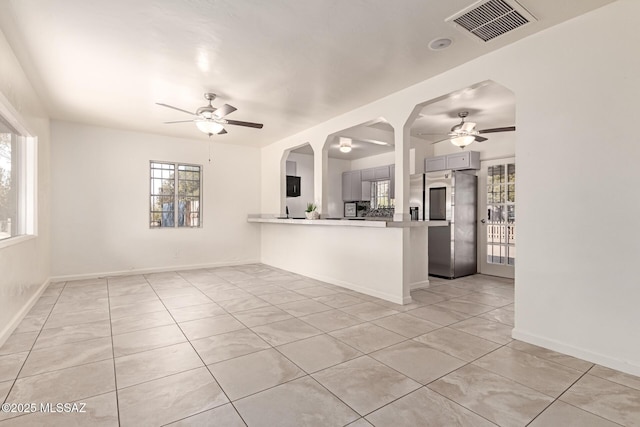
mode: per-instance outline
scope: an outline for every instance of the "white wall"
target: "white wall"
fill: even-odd
[[[297,153],[290,153],[287,160],[296,162],[296,176],[301,177],[300,190],[300,197],[286,197],[286,204],[289,209],[290,216],[295,217],[304,217],[307,204],[314,202],[314,160],[312,155],[301,154]]]
[[[435,77],[325,122],[264,148],[262,152],[262,212],[275,211],[279,198],[278,171],[282,151],[306,141],[318,144],[329,134],[376,117],[386,117],[398,132],[415,105],[486,80],[491,79],[513,91],[516,97],[516,111],[518,175],[518,264],[516,268],[516,337],[631,373],[640,374],[640,339],[637,326],[640,322],[638,274],[635,267],[640,249],[640,230],[636,225],[640,208],[640,199],[636,195],[640,180],[635,163],[640,157],[640,146],[634,127],[621,125],[637,107],[637,99],[640,92],[640,56],[631,54],[628,47],[640,45],[640,1],[621,0],[532,36]],[[263,241],[263,259],[269,259],[277,248]],[[555,213],[553,221],[540,217],[541,208]]]
[[[390,152],[362,158],[351,160],[351,170],[359,170],[382,166],[390,165],[395,163],[395,151],[390,151]]]
[[[53,121],[51,126],[53,170],[51,180],[53,191],[52,220],[52,274],[59,277],[72,276],[92,276],[100,274],[250,262],[259,260],[260,237],[258,228],[246,222],[247,215],[259,211],[259,191],[260,165],[258,149],[210,142],[205,137],[191,140]],[[151,160],[193,163],[203,165],[202,229],[149,229],[149,164]]]
[[[36,135],[38,139],[37,196],[37,237],[20,242],[0,249],[0,347],[36,298],[39,290],[47,283],[50,269],[50,223],[49,219],[50,185],[49,177],[50,165],[49,119],[15,55],[2,32],[0,32],[0,91],[20,117],[31,134]]]

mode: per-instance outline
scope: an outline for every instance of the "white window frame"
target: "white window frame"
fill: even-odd
[[[198,229],[203,227],[202,215],[203,209],[203,166],[201,165],[183,162],[166,161],[156,160],[151,160],[149,163],[149,184],[153,178],[152,175],[152,167],[154,163],[173,165],[174,167],[174,192],[173,196],[174,202],[174,215],[173,226],[151,226],[151,216],[153,209],[151,198],[152,196],[151,187],[149,187],[149,209],[148,213],[149,217],[149,229]],[[199,167],[199,193],[200,191],[198,207],[198,226],[180,226],[178,218],[179,218],[178,200],[179,182],[179,166]]]
[[[8,247],[34,238],[38,235],[37,186],[37,169],[38,161],[37,157],[38,139],[21,116],[4,95],[0,93],[0,115],[16,132],[17,136],[20,140],[20,147],[18,151],[19,173],[17,186],[18,190],[18,214],[19,218],[18,235],[0,240],[0,248]]]

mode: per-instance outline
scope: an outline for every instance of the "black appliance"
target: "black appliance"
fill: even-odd
[[[301,193],[300,194],[301,182],[301,178],[296,176],[292,176],[286,175],[286,197],[300,197]]]

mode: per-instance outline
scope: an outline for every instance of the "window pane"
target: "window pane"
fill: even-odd
[[[503,164],[498,166],[494,166],[488,167],[488,174],[487,178],[489,184],[499,184],[505,182],[505,168]]]
[[[17,136],[8,132],[4,132],[0,134],[0,239],[3,239],[18,235],[18,228],[19,224],[18,217],[18,184],[17,180],[18,174],[18,169]]]
[[[199,227],[199,200],[196,198],[180,198],[179,201],[178,225],[186,227]]]
[[[498,243],[504,242],[504,226],[493,225],[489,225],[486,227],[487,231],[487,243],[495,243],[500,244]]]
[[[488,186],[487,191],[487,203],[504,203],[504,194],[505,190],[504,185],[491,185],[493,186]]]
[[[514,224],[515,222],[515,207],[514,205],[511,205],[507,206],[507,222],[510,224]]]
[[[487,247],[487,262],[491,264],[504,264],[506,256],[506,247],[499,245],[493,245],[489,244]]]
[[[507,170],[508,182],[515,182],[515,178],[516,168],[515,164],[508,164],[507,166]]]
[[[487,220],[491,223],[498,224],[505,222],[505,214],[504,210],[503,205],[493,205],[488,207],[488,216]]]
[[[507,201],[510,202],[515,202],[515,184],[509,184],[507,187]]]

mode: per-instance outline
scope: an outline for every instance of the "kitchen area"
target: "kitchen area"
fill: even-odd
[[[308,134],[315,136],[302,143],[296,143],[296,136],[265,151],[263,180],[269,191],[263,192],[265,213],[249,215],[248,222],[260,224],[262,260],[267,264],[399,304],[411,303],[411,290],[429,287],[430,276],[452,279],[477,273],[488,263],[511,258],[502,256],[502,252],[514,253],[513,241],[489,230],[503,230],[501,213],[513,208],[511,199],[503,198],[503,190],[512,188],[511,180],[488,182],[489,163],[513,158],[515,151],[515,99],[511,91],[491,81],[485,81],[417,105],[403,117],[389,112],[390,121],[373,113],[377,118],[338,131],[321,127]],[[320,219],[306,219],[305,210],[310,202],[318,208]],[[280,175],[275,174],[268,166],[280,162]],[[460,106],[461,99],[465,100],[464,111]]]
[[[399,304],[411,303],[411,290],[428,287],[430,273],[447,279],[476,273],[476,203],[477,185],[475,171],[479,166],[479,153],[469,152],[447,156],[423,158],[412,149],[411,154],[414,164],[410,182],[410,219],[394,222],[395,200],[395,163],[386,163],[393,160],[393,146],[389,145],[384,152],[360,158],[328,157],[328,175],[329,191],[326,213],[318,219],[305,219],[303,208],[314,198],[313,152],[308,145],[289,152],[285,160],[286,201],[285,214],[251,216],[247,221],[262,224],[263,245],[271,245],[263,253],[279,253],[278,247],[291,249],[286,256],[274,261],[290,271],[304,271],[305,275]],[[358,146],[358,141],[350,141],[352,150]]]

